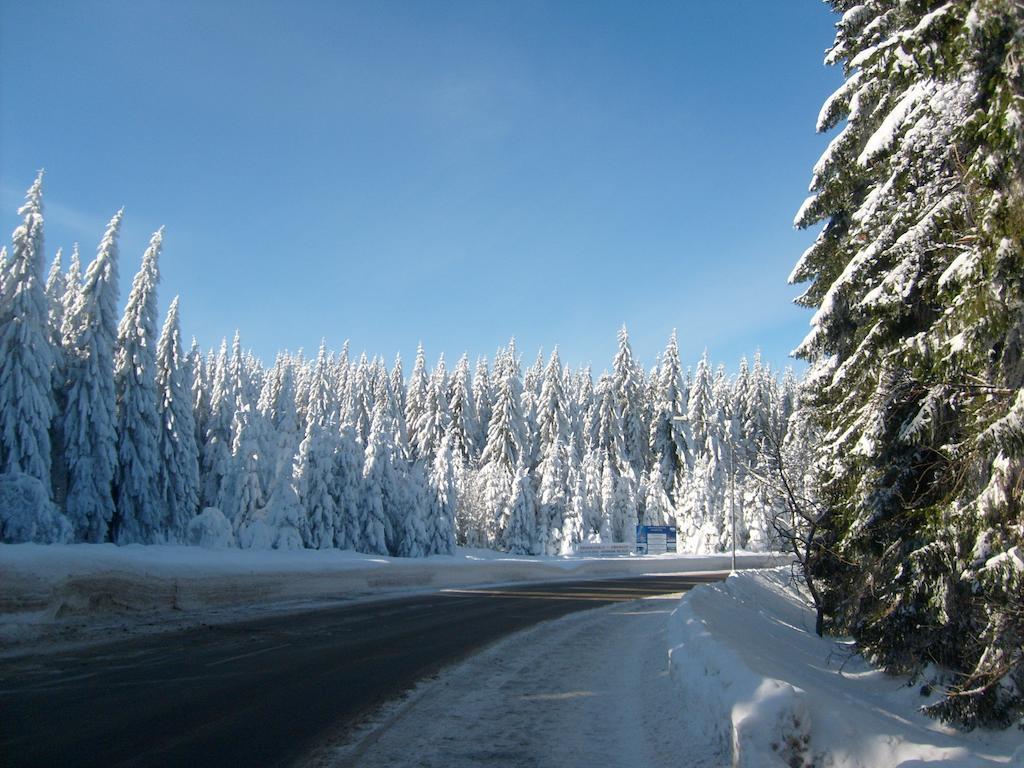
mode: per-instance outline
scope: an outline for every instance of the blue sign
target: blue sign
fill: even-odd
[[[651,526],[637,525],[636,530],[636,545],[637,555],[651,554],[677,553],[676,527],[672,526]]]

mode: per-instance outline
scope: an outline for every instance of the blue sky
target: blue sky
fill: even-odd
[[[160,305],[181,293],[184,332],[210,347],[239,327],[244,343],[269,362],[278,349],[316,348],[322,335],[333,348],[350,338],[353,349],[410,359],[420,339],[430,357],[486,354],[516,335],[525,362],[557,343],[566,362],[609,366],[620,324],[628,324],[635,354],[649,366],[677,327],[684,364],[693,363],[705,348],[728,365],[759,347],[770,363],[782,367],[805,333],[810,313],[790,304],[799,289],[786,284],[787,274],[815,234],[791,229],[814,163],[828,140],[812,130],[821,101],[841,82],[841,73],[821,65],[835,22],[826,5],[802,0],[623,2],[446,1],[300,2],[0,1],[0,201],[6,234],[17,224],[16,209],[37,168],[46,167],[47,256],[77,240],[90,259],[112,212],[125,205],[121,268],[124,298],[151,231],[166,224]]]

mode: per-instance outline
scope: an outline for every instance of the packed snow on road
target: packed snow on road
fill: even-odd
[[[952,767],[1024,766],[1020,732],[977,729],[969,734],[945,726],[918,711],[937,696],[904,678],[884,674],[858,655],[847,640],[814,635],[814,614],[784,568],[739,573],[720,584],[698,586],[685,595],[650,598],[573,614],[515,634],[424,683],[404,699],[385,707],[356,733],[322,749],[309,762],[316,767],[356,765],[372,768],[408,763],[414,754],[416,765],[441,768],[486,765],[630,768],[636,766],[709,768],[728,765],[745,768],[798,767],[871,768],[941,763]]]

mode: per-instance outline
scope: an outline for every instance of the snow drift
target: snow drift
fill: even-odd
[[[687,594],[669,619],[670,673],[689,703],[684,717],[699,718],[717,753],[728,756],[735,768],[807,768],[824,765],[833,768],[876,768],[880,766],[919,766],[936,761],[952,766],[1024,765],[1024,748],[1018,731],[961,733],[926,716],[918,710],[936,699],[937,693],[905,679],[884,674],[855,653],[851,642],[814,635],[814,614],[798,589],[792,584],[788,567],[733,575],[723,583],[697,587]]]

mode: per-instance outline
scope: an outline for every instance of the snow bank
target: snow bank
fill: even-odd
[[[119,631],[138,623],[156,623],[200,615],[208,622],[210,610],[232,609],[237,611],[274,605],[285,606],[473,585],[657,573],[728,570],[729,556],[577,557],[534,557],[505,555],[487,550],[460,549],[456,555],[413,559],[395,558],[335,550],[253,550],[181,546],[90,544],[55,546],[32,544],[0,545],[0,644],[20,643],[61,630],[108,624],[116,618]],[[204,541],[219,542],[216,509],[196,535]],[[741,565],[756,568],[767,563],[771,556],[748,554],[739,556]]]
[[[735,768],[831,766],[835,768],[875,768],[879,766],[918,766],[937,761],[949,766],[1024,765],[1024,749],[1019,731],[960,733],[921,714],[918,708],[934,700],[917,686],[874,669],[844,641],[814,635],[814,615],[799,591],[790,583],[789,568],[738,574],[719,584],[697,587],[685,596],[669,622],[670,673],[689,703],[684,716],[700,718],[716,751],[729,756]]]

